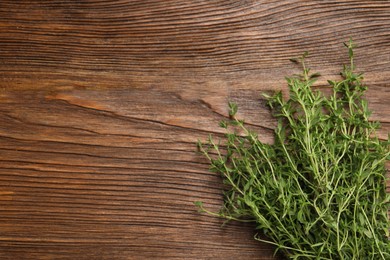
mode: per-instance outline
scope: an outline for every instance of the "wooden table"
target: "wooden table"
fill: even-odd
[[[260,96],[261,91],[286,89],[284,76],[299,72],[298,67],[287,60],[306,51],[311,53],[309,65],[324,76],[316,84],[323,89],[327,79],[337,78],[342,65],[347,62],[347,53],[342,43],[353,37],[358,45],[356,61],[359,70],[365,72],[370,107],[375,110],[371,119],[381,121],[383,126],[379,134],[384,139],[390,129],[390,1],[246,1],[228,0],[208,1],[128,0],[106,1],[28,1],[0,0],[0,259],[272,259],[273,248],[253,240],[253,226],[234,223],[221,227],[223,221],[197,212],[192,202],[202,199],[211,210],[218,210],[222,202],[221,181],[218,175],[209,172],[206,160],[196,153],[196,140],[204,140],[210,133],[218,136],[223,132],[216,124],[227,116],[227,100],[236,101],[241,109],[239,115],[259,130],[262,141],[270,141],[275,123]]]

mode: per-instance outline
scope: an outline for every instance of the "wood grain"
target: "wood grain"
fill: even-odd
[[[193,201],[202,200],[212,209],[218,210],[221,200],[221,186],[219,176],[208,172],[207,162],[195,152],[195,142],[212,134],[221,135],[216,123],[227,116],[226,100],[235,100],[241,108],[239,115],[260,132],[263,141],[271,142],[274,122],[260,97],[260,92],[287,88],[283,77],[299,70],[287,60],[308,50],[311,54],[309,65],[322,74],[317,87],[325,89],[325,79],[335,78],[348,57],[341,44],[352,36],[358,44],[356,64],[364,73],[369,90],[366,97],[375,111],[371,118],[382,122],[381,138],[385,138],[390,129],[390,5],[389,1],[193,1],[124,0],[110,1],[21,1],[1,0],[0,5],[0,259],[272,259],[272,247],[253,241],[253,226],[234,223],[221,227],[222,221],[196,212]]]

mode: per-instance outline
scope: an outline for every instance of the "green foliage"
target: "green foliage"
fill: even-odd
[[[355,73],[353,44],[351,40],[347,45],[351,64],[343,68],[341,81],[328,81],[334,92],[328,96],[311,88],[318,74],[310,74],[310,70],[305,65],[305,56],[294,60],[303,66],[303,74],[287,78],[290,93],[289,100],[284,100],[280,92],[266,97],[273,114],[279,120],[275,132],[275,141],[273,145],[260,142],[257,134],[246,127],[243,121],[236,119],[237,105],[229,102],[231,120],[219,124],[227,131],[224,145],[216,143],[211,136],[206,143],[199,142],[200,151],[209,159],[211,171],[222,174],[224,183],[228,188],[224,192],[225,203],[219,213],[208,212],[200,201],[196,203],[201,211],[230,220],[254,221],[259,232],[265,234],[270,240],[264,240],[257,236],[257,240],[275,245],[277,249],[290,259],[390,259],[389,227],[389,196],[386,192],[385,162],[390,158],[389,141],[380,141],[375,133],[380,123],[368,121],[370,113],[363,95],[367,88],[362,83],[362,74]]]

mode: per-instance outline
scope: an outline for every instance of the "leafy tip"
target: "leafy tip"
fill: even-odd
[[[234,117],[236,114],[238,110],[238,107],[236,103],[234,102],[230,102],[228,103],[229,109],[229,116]]]

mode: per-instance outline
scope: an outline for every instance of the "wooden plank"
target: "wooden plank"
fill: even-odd
[[[285,89],[284,76],[298,72],[298,68],[287,60],[306,51],[311,53],[310,66],[323,75],[317,85],[325,90],[325,79],[335,78],[348,57],[341,44],[352,36],[358,44],[356,63],[360,71],[364,71],[369,89],[367,97],[374,112],[372,119],[382,121],[381,138],[385,138],[390,129],[389,87],[390,69],[390,3],[386,1],[339,1],[323,3],[315,1],[126,1],[21,1],[1,0],[0,5],[0,253],[1,259],[151,259],[155,258],[184,259],[272,259],[272,248],[253,240],[253,226],[234,223],[221,227],[222,221],[196,212],[193,201],[202,200],[214,211],[222,204],[220,177],[207,171],[207,162],[195,152],[195,142],[212,134],[219,135],[223,132],[216,126],[220,120],[227,117],[227,100],[234,100],[240,105],[240,114],[260,133],[263,141],[270,142],[275,123],[260,96],[261,91]]]

